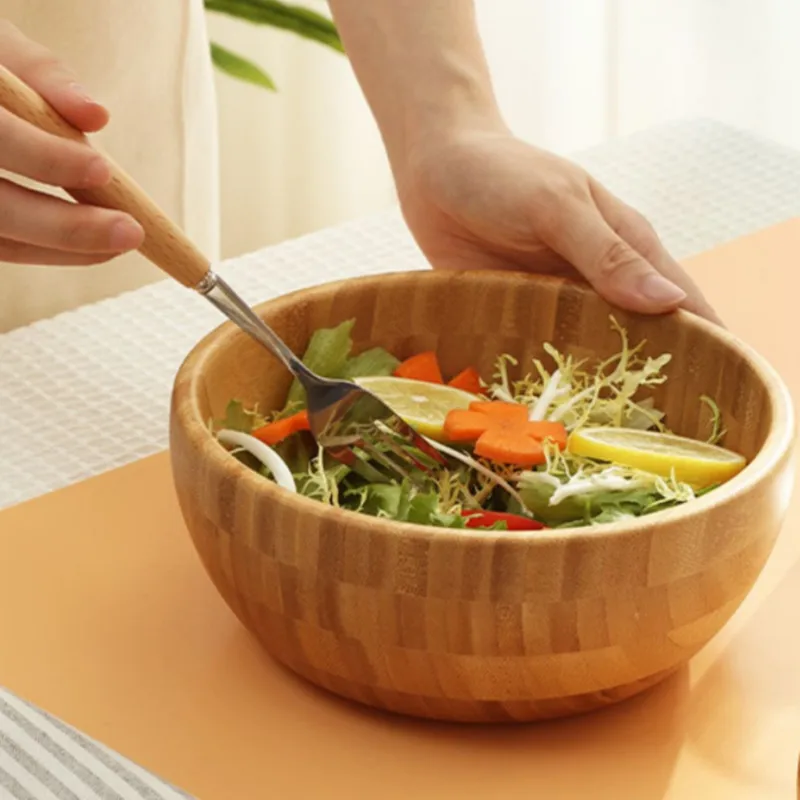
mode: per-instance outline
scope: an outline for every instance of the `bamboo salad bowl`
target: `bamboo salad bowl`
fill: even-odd
[[[287,492],[242,465],[211,436],[207,421],[220,417],[232,397],[265,410],[282,406],[291,377],[269,354],[228,322],[200,342],[183,363],[174,386],[171,419],[171,453],[174,479],[184,519],[205,569],[227,604],[272,657],[316,685],[363,704],[418,717],[471,722],[525,721],[576,714],[620,701],[655,685],[687,661],[720,630],[749,592],[774,546],[791,494],[792,406],[785,386],[764,359],[730,335],[684,312],[658,318],[629,315],[612,308],[581,284],[509,273],[424,271],[380,276],[320,286],[269,301],[256,309],[296,351],[302,351],[313,330],[355,317],[355,348],[382,345],[399,357],[434,348],[447,374],[473,364],[488,379],[498,354],[511,353],[527,368],[547,341],[577,357],[608,357],[619,350],[608,316],[613,313],[635,342],[647,338],[647,354],[673,353],[668,382],[657,389],[657,400],[674,432],[705,438],[707,430],[699,397],[707,393],[719,402],[728,433],[725,445],[744,454],[751,463],[727,484],[683,506],[632,521],[593,528],[515,532],[458,531],[403,524],[336,509]]]

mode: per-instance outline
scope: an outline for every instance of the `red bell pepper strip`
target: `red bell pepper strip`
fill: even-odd
[[[547,527],[539,521],[515,514],[506,512],[486,511],[474,509],[463,509],[461,514],[466,520],[466,527],[471,528],[488,528],[500,522],[505,522],[509,530],[539,530]]]

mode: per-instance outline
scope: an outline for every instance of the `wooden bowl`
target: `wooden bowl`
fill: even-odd
[[[594,528],[517,533],[449,530],[402,524],[343,511],[284,491],[238,462],[209,434],[208,419],[220,417],[232,397],[265,409],[281,406],[290,381],[285,369],[247,336],[226,323],[193,349],[175,379],[171,422],[172,465],[182,512],[204,567],[228,605],[275,659],[319,686],[367,705],[420,717],[472,722],[521,721],[575,714],[619,701],[654,685],[685,662],[719,631],[748,593],[773,548],[791,493],[792,408],[786,388],[765,360],[730,335],[686,313],[651,319],[613,310],[587,287],[569,282],[507,273],[411,272],[324,285],[270,301],[257,309],[295,351],[302,351],[314,329],[354,318],[356,348],[382,344],[400,357],[434,348],[449,375],[472,363],[488,378],[499,353],[512,353],[526,366],[547,341],[579,357],[608,357],[619,350],[609,313],[627,328],[634,343],[645,337],[649,354],[673,353],[668,380],[657,396],[673,431],[704,438],[708,427],[698,398],[705,393],[719,400],[728,432],[726,444],[752,460],[743,472],[722,487],[686,505],[637,520]]]

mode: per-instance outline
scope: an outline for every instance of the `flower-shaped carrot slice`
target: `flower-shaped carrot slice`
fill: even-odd
[[[544,463],[545,459],[542,441],[549,439],[562,448],[566,445],[567,435],[563,424],[556,422],[532,422],[528,420],[528,408],[522,404],[494,401],[476,402],[471,403],[468,410],[453,410],[448,413],[444,426],[445,435],[451,442],[475,442],[474,454],[496,462],[528,466]]]

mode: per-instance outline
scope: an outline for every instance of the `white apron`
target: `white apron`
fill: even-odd
[[[218,258],[218,160],[215,98],[202,0],[0,0],[0,16],[10,20],[30,38],[46,46],[73,68],[90,93],[110,110],[111,118],[106,130],[94,136],[101,147],[130,173],[212,260]],[[137,253],[123,255],[106,264],[78,268],[38,267],[0,263],[0,332],[164,278],[164,274]]]

